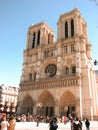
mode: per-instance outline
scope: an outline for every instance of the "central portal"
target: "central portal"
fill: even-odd
[[[42,107],[41,115],[48,116],[54,116],[54,107]]]

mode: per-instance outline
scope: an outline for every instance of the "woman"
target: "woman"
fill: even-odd
[[[8,130],[15,130],[16,122],[15,118],[13,117],[14,116],[10,117],[9,123],[9,127]]]
[[[3,115],[2,117],[1,126],[1,130],[7,130],[9,126],[9,124],[7,120],[6,119],[6,115]]]

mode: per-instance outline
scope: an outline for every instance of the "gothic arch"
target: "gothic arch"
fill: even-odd
[[[40,30],[38,30],[37,37],[37,45],[41,44],[40,43]]]
[[[50,44],[51,40],[50,41],[51,37],[51,34],[49,32],[48,37],[48,44]]]
[[[75,36],[74,35],[74,21],[75,20],[71,19],[71,37]]]
[[[76,66],[77,65],[73,64],[71,66],[71,72],[72,76],[74,74],[76,74]]]
[[[42,107],[38,109],[37,113],[41,112],[40,113],[40,115],[53,116],[55,115],[54,110],[55,112],[55,101],[53,95],[47,90],[45,90],[39,95],[37,103],[38,102],[42,104]],[[40,110],[40,111],[39,112],[39,110]]]
[[[73,92],[67,91],[65,92],[64,92],[60,99],[60,106],[68,105],[72,105],[71,104],[73,105],[76,104],[76,100],[74,95],[71,93]]]
[[[38,98],[38,102],[41,102],[43,107],[48,107],[46,106],[51,107],[55,105],[54,97],[53,96],[48,90],[44,90],[39,96]]]
[[[35,32],[33,32],[32,37],[32,48],[36,47],[35,46],[35,42],[36,36]]]
[[[69,108],[74,108],[75,111],[76,103],[76,99],[72,92],[68,91],[67,91],[65,92],[64,92],[60,99],[60,106],[59,104],[60,109],[60,113],[61,115],[66,113],[64,112],[68,112],[68,110]],[[66,108],[67,106],[67,110],[65,110]],[[72,113],[72,112],[73,111],[69,112]],[[72,110],[73,110],[74,109],[72,109]],[[69,114],[70,113],[68,113],[68,114]]]
[[[65,25],[65,38],[68,38],[68,22],[66,20]]]
[[[69,74],[70,70],[69,72],[70,69],[68,65],[65,65],[62,70],[63,75],[69,75]]]
[[[33,66],[32,65],[28,72],[28,79],[31,81],[35,81],[36,79],[36,73],[38,72],[35,71],[35,67]]]
[[[26,95],[28,96],[25,96],[22,102],[22,110],[21,108],[22,112],[22,113],[26,114],[30,113],[31,115],[33,113],[33,109],[34,103],[30,95]]]

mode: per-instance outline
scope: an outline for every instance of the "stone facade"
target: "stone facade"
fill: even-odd
[[[4,85],[0,85],[0,111],[1,113],[5,113],[9,114],[16,113],[18,98],[18,88],[16,87],[6,86]]]
[[[21,78],[20,82],[19,101],[19,107],[18,112],[27,114],[28,113],[35,115],[39,114],[42,115],[54,116],[75,114],[81,118],[86,117],[92,118],[97,115],[98,104],[97,103],[97,90],[95,77],[95,73],[92,68],[92,59],[91,52],[92,46],[90,42],[89,44],[87,30],[87,25],[80,12],[76,7],[75,9],[67,13],[60,15],[57,25],[57,30],[58,32],[57,37],[57,41],[54,41],[54,32],[52,28],[44,22],[39,23],[35,25],[30,26],[28,29],[26,45],[26,49],[24,51],[24,58]]]

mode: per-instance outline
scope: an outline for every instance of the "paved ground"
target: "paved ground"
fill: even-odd
[[[17,122],[16,125],[15,130],[49,130],[49,124],[44,123],[40,123],[38,128],[37,126],[36,128],[36,122]],[[70,123],[65,124],[61,123],[58,123],[58,129],[56,130],[70,130]],[[96,122],[90,122],[90,130],[98,130],[98,121],[94,121]],[[81,130],[86,130],[84,122],[83,123],[83,129]]]

